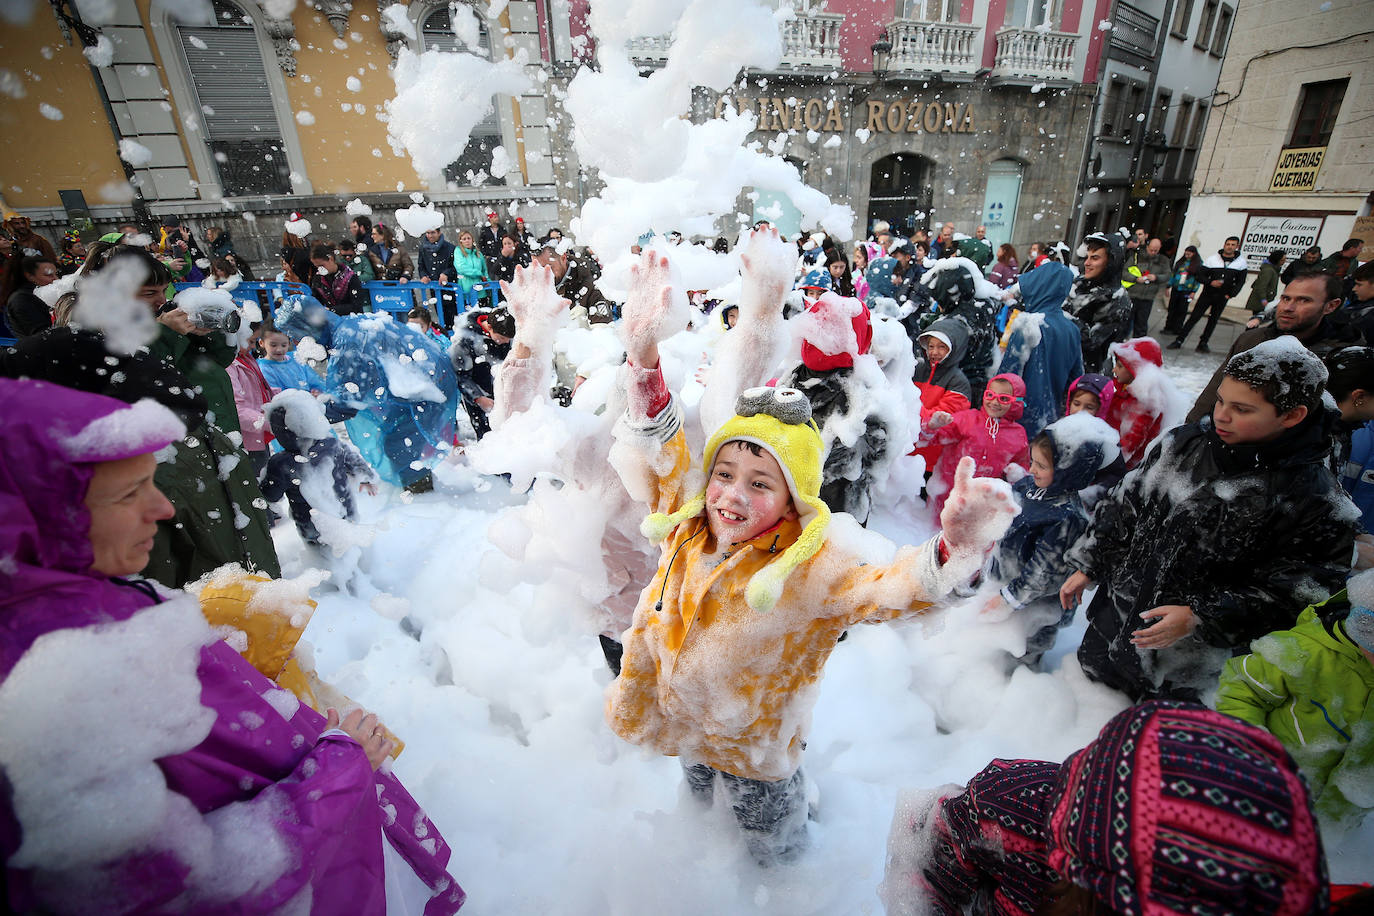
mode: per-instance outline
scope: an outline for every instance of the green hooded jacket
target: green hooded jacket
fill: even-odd
[[[1342,830],[1354,829],[1374,806],[1374,676],[1374,665],[1346,634],[1342,622],[1327,630],[1316,609],[1345,599],[1344,590],[1321,604],[1303,610],[1294,629],[1270,633],[1252,643],[1253,654],[1229,659],[1221,678],[1215,709],[1268,730],[1286,746],[1308,781],[1318,818],[1327,826]]]

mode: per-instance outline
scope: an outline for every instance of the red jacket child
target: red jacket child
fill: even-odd
[[[1027,468],[1030,462],[1027,434],[1017,420],[1023,412],[1025,388],[1023,380],[1015,374],[1003,373],[990,379],[980,409],[963,409],[941,424],[942,417],[934,417],[921,436],[921,445],[929,442],[943,447],[927,490],[934,496],[933,511],[937,519],[953,481],[955,469],[963,455],[971,456],[976,462],[975,477],[1003,477],[1008,466],[1013,462]]]
[[[1113,359],[1114,392],[1103,419],[1119,433],[1122,456],[1128,470],[1135,468],[1143,458],[1148,447],[1161,433],[1182,421],[1182,396],[1162,371],[1162,349],[1153,338],[1142,337],[1111,345],[1109,351]]]

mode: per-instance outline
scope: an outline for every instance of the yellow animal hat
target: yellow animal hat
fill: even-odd
[[[803,530],[799,538],[777,558],[752,577],[746,591],[746,601],[753,610],[768,611],[776,604],[786,580],[793,570],[816,554],[823,543],[831,512],[819,497],[824,449],[819,429],[811,418],[811,406],[805,395],[795,389],[758,387],[746,390],[737,402],[737,414],[719,428],[708,440],[703,455],[703,467],[709,470],[720,447],[731,441],[744,441],[762,446],[776,459],[784,475]],[[642,522],[641,532],[654,543],[664,540],[679,524],[702,513],[706,504],[704,490],[672,514],[653,513]]]

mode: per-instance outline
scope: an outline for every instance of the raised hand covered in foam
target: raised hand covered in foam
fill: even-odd
[[[795,246],[781,240],[775,228],[752,230],[740,254],[743,266],[739,311],[741,324],[748,319],[781,314],[784,297],[791,288],[796,269],[797,259]]]
[[[1006,481],[996,478],[974,476],[975,461],[966,455],[958,464],[951,490],[940,517],[943,538],[952,560],[977,560],[980,565],[983,553],[1004,535],[1018,511],[1013,500],[1011,487]]]
[[[623,309],[621,332],[628,359],[637,368],[655,368],[658,364],[658,343],[682,329],[687,321],[687,300],[680,283],[676,283],[668,258],[654,251],[645,251],[639,264],[631,266],[629,291]]]
[[[516,322],[515,342],[522,344],[533,354],[548,355],[554,334],[567,322],[569,301],[556,293],[553,270],[536,262],[524,267],[516,267],[512,282],[501,281],[501,287],[508,308]]]

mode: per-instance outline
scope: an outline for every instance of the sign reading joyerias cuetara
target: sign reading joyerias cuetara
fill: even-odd
[[[715,117],[721,117],[726,107],[731,106],[741,113],[752,112],[757,119],[757,129],[763,131],[810,130],[820,132],[845,132],[861,128],[873,133],[974,133],[974,107],[971,103],[927,100],[916,97],[885,100],[870,99],[852,112],[855,121],[863,121],[851,125],[845,103],[839,99],[780,97],[734,98],[722,96],[715,105]]]
[[[1314,147],[1290,148],[1281,151],[1269,188],[1270,191],[1307,191],[1314,190],[1317,175],[1324,159],[1327,146]]]

